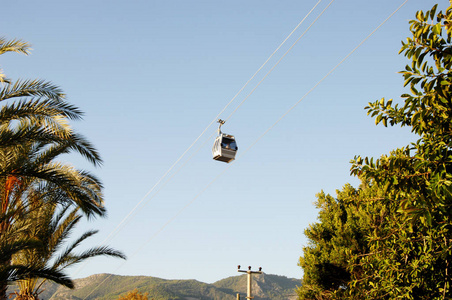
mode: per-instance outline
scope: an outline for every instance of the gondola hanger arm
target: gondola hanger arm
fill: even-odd
[[[221,130],[221,126],[225,124],[225,121],[221,119],[217,119],[219,120],[216,122],[220,124],[218,129],[218,133],[221,134],[222,133]]]

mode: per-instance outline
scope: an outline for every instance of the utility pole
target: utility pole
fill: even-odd
[[[247,273],[247,295],[246,299],[251,299],[255,298],[252,295],[252,274],[263,274],[262,269],[263,268],[259,267],[259,271],[251,271],[251,266],[248,267],[248,270],[240,270],[240,265],[238,265],[238,272]],[[238,299],[240,299],[239,297]]]

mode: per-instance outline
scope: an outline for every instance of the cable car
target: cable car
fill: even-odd
[[[221,125],[223,125],[225,121],[221,120],[217,120],[220,124],[218,131],[219,134],[214,143],[212,150],[213,159],[216,160],[229,163],[234,160],[238,149],[236,141],[233,135],[226,134],[221,132]]]

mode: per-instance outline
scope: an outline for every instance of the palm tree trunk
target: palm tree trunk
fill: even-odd
[[[8,284],[7,279],[8,275],[6,274],[0,274],[0,300],[7,300],[7,290]],[[0,268],[3,269],[1,273],[6,273],[8,268],[7,268],[10,263],[10,259],[5,259],[7,258],[3,257],[0,262]],[[9,227],[10,224],[5,220],[1,222],[0,223],[0,235],[5,234],[5,233]],[[9,191],[7,189],[6,194],[6,199],[3,201],[1,209],[1,213],[4,214],[6,213],[6,208],[5,203],[7,203],[8,197],[8,193]]]
[[[8,282],[7,280],[8,276],[7,272],[9,261],[4,261],[3,258],[0,262],[0,269],[2,269],[2,271],[0,273],[0,300],[7,300],[7,294]]]
[[[8,286],[6,282],[0,282],[0,300],[5,300],[9,299],[7,297],[7,288]]]

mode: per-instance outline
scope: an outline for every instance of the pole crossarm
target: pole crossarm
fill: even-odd
[[[252,274],[263,274],[262,269],[260,266],[259,271],[253,271],[251,270],[251,266],[248,267],[248,270],[240,270],[240,264],[238,267],[238,272],[245,273],[247,273],[247,295],[246,299],[251,299],[255,298],[252,295]]]
[[[238,272],[241,272],[251,274],[263,274],[263,272],[261,271],[250,271],[242,270],[238,270]]]

